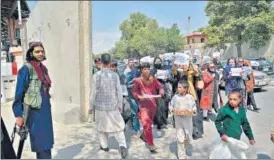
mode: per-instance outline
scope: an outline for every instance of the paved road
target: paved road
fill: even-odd
[[[118,143],[112,138],[109,140],[110,152],[106,153],[99,150],[99,143],[96,131],[94,127],[94,123],[90,123],[78,125],[65,125],[57,123],[54,123],[55,141],[55,147],[53,150],[53,158],[58,159],[70,159],[74,158],[89,159],[105,159],[109,158],[120,159],[120,155],[118,151]],[[252,111],[248,111],[248,116],[257,142],[255,146],[251,146],[247,153],[247,158],[258,159],[267,159],[274,158],[274,145],[270,140],[270,130],[274,120],[274,87],[270,86],[259,92],[255,93],[255,96],[258,106],[263,109],[258,113]],[[128,159],[154,159],[158,158],[165,159],[176,159],[176,146],[175,131],[170,124],[167,129],[162,131],[163,137],[155,139],[155,143],[158,148],[159,153],[154,155],[150,154],[141,140],[135,137],[131,131],[127,129],[126,134],[129,150],[129,155]],[[192,156],[193,159],[207,159],[210,151],[210,144],[212,140],[217,134],[215,127],[212,121],[204,122],[205,133],[202,139],[194,140]],[[2,115],[8,128],[9,133],[11,133],[14,121],[10,103],[5,103],[1,108]],[[22,158],[36,158],[34,153],[30,151],[29,139],[28,138]],[[247,139],[244,135],[241,139],[248,143]],[[17,145],[15,142],[14,146],[16,149]],[[214,120],[214,115],[210,118]]]

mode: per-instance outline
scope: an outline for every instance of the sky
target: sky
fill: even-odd
[[[121,34],[119,30],[119,27],[123,20],[127,19],[131,13],[138,12],[144,13],[148,17],[156,19],[160,26],[166,27],[170,27],[173,23],[177,23],[182,32],[182,34],[186,32],[187,17],[191,16],[190,30],[194,30],[199,28],[207,24],[207,18],[205,14],[204,9],[206,5],[206,1],[92,1],[92,33],[93,53],[99,53],[107,51],[116,44],[114,43],[119,40]],[[31,9],[36,6],[36,1],[27,1]]]
[[[94,53],[100,53],[108,51],[112,47],[114,47],[115,43],[120,39],[121,33],[119,29],[120,24],[126,19],[128,18],[131,13],[138,12],[144,13],[148,17],[156,19],[160,26],[165,27],[170,27],[173,23],[177,23],[180,29],[182,34],[186,34],[186,29],[188,16],[192,17],[191,18],[190,23],[190,31],[193,31],[199,28],[204,26],[208,24],[208,19],[204,11],[207,1],[92,1],[92,41],[93,45],[92,47]],[[30,8],[34,7],[37,1],[28,1]]]
[[[173,23],[177,23],[183,35],[186,31],[186,29],[188,16],[191,16],[190,27],[190,31],[197,29],[207,24],[208,19],[205,14],[204,9],[206,5],[206,1],[93,1],[92,7],[93,7],[92,15],[93,17],[93,52],[98,53],[106,51],[115,45],[115,42],[119,40],[121,34],[119,28],[120,24],[126,19],[128,18],[131,13],[138,12],[144,13],[148,17],[156,19],[160,26],[165,27],[170,27]]]

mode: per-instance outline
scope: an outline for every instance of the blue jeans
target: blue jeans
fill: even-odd
[[[131,108],[132,116],[132,120],[131,118],[132,122],[132,126],[135,132],[141,131],[140,130],[140,125],[139,120],[137,116],[138,110],[138,105],[136,101],[131,96],[130,98]]]

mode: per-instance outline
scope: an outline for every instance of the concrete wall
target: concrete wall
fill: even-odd
[[[249,48],[249,44],[243,44],[242,47],[242,54],[244,58],[258,57],[263,56],[269,58],[274,59],[274,36],[272,36],[272,38],[265,46],[260,48],[258,51],[253,49]],[[229,45],[229,46],[226,51],[225,54],[223,54],[222,58],[227,59],[230,57],[237,57],[237,50],[235,45]]]
[[[88,105],[85,99],[89,96],[90,84],[84,84],[90,80],[90,67],[85,70],[82,66],[88,67],[91,60],[91,34],[90,24],[91,22],[91,9],[90,2],[86,1],[38,1],[34,9],[33,9],[26,25],[27,29],[27,38],[28,42],[33,41],[39,41],[43,42],[45,48],[47,60],[43,62],[48,68],[52,81],[52,87],[51,91],[52,99],[52,109],[53,119],[58,122],[65,123],[78,123],[80,119],[86,119],[87,117],[83,118],[81,107],[85,109],[86,114],[89,103]],[[85,10],[86,14],[83,19],[83,6],[89,6],[89,10]]]

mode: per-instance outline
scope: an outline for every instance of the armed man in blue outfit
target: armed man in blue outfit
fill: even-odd
[[[17,79],[17,83],[14,102],[13,105],[13,111],[16,118],[16,124],[20,127],[27,126],[30,136],[30,140],[31,148],[32,152],[36,152],[37,159],[51,159],[51,149],[53,148],[54,140],[52,119],[50,99],[49,90],[51,86],[51,81],[49,77],[47,68],[41,62],[45,60],[45,51],[42,42],[35,42],[31,44],[31,45],[26,54],[26,58],[27,62],[19,71]],[[24,115],[28,115],[27,119]]]

